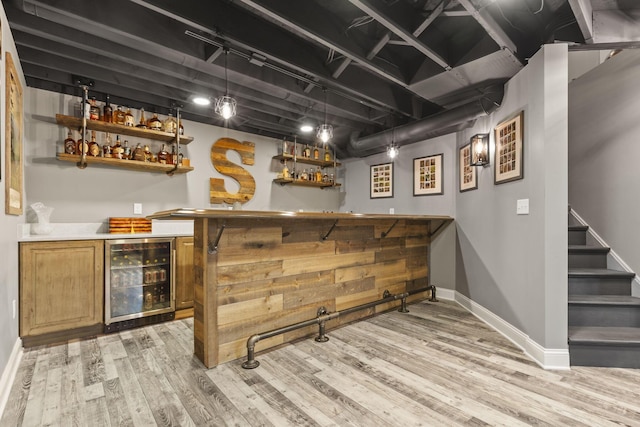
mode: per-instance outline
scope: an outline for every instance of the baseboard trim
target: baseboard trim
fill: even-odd
[[[5,409],[17,371],[19,367],[23,352],[22,349],[21,339],[17,338],[7,363],[0,379],[0,419],[1,419]]]
[[[604,247],[609,247],[610,250],[607,256],[607,260],[608,268],[627,272],[636,274],[635,273],[615,251],[605,241],[575,210],[571,209],[570,213],[581,225],[589,227],[587,232],[597,243]],[[640,297],[640,278],[637,273],[632,282],[632,296]]]
[[[489,310],[460,293],[456,291],[438,289],[438,297],[444,299],[454,301],[488,325],[504,336],[523,351],[530,358],[544,369],[551,370],[566,370],[570,369],[570,361],[568,349],[548,349],[543,347],[533,340],[526,334]]]

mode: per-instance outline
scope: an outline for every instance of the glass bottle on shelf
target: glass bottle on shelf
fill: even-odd
[[[125,123],[125,112],[123,111],[121,106],[118,106],[113,112],[113,123],[124,125]]]
[[[110,104],[110,98],[108,94],[106,96],[106,102],[104,106],[103,107],[103,111],[102,120],[105,122],[111,123],[113,120],[113,110]]]
[[[77,144],[73,136],[71,129],[70,128],[67,137],[64,141],[64,152],[67,154],[76,154],[76,148]]]
[[[304,149],[304,153],[303,157],[308,158],[312,157],[311,156],[311,150],[309,146],[307,144]]]
[[[157,156],[158,162],[159,163],[163,164],[167,164],[169,159],[169,154],[166,150],[166,148],[165,144],[162,144],[161,150],[159,151]]]
[[[96,141],[96,132],[92,130],[91,135],[91,139],[88,145],[88,155],[95,157],[97,157],[100,155],[101,149],[97,142]]]
[[[130,107],[127,107],[127,110],[125,114],[124,122],[125,126],[127,126],[134,127],[135,125],[134,117],[131,111]]]
[[[138,128],[146,129],[147,127],[147,122],[145,118],[145,114],[144,108],[141,108],[139,114],[139,121],[137,125],[135,126]]]
[[[154,130],[162,130],[162,123],[158,117],[158,113],[153,113],[153,116],[148,120],[147,125],[148,128]]]
[[[105,136],[105,141],[102,147],[102,153],[103,157],[107,158],[111,158],[112,157],[111,148],[112,143],[110,134],[108,131]]]
[[[184,127],[182,123],[182,120],[180,120],[179,127],[179,135],[182,136],[184,135]]]
[[[122,159],[124,150],[121,145],[120,139],[119,135],[117,135],[115,145],[111,148],[112,157],[118,159]]]
[[[175,134],[177,127],[177,122],[175,118],[173,116],[170,112],[167,118],[164,122],[163,129],[165,132]]]
[[[282,171],[282,178],[285,179],[290,179],[290,173],[286,162],[284,162],[284,165]]]
[[[86,140],[82,141],[82,136],[80,136],[80,140],[79,138],[76,145],[76,154],[82,155],[83,153],[86,154],[88,153],[88,143]]]
[[[315,174],[315,181],[318,182],[322,182],[322,173],[319,167],[317,167]]]
[[[144,148],[144,152],[145,162],[151,162],[153,158],[153,155],[148,145],[145,145]]]
[[[303,171],[300,176],[300,180],[306,180],[308,179],[308,175],[306,167],[304,170],[303,168]]]
[[[325,147],[324,156],[324,161],[328,162],[331,161],[331,153],[329,148],[327,147]]]
[[[144,150],[141,145],[139,142],[133,151],[133,154],[132,159],[138,161],[145,161],[145,155]]]
[[[123,150],[122,155],[122,159],[126,160],[130,160],[131,158],[131,150],[129,146],[128,145],[128,140],[125,140],[122,148]]]
[[[319,149],[317,145],[316,145],[313,150],[313,159],[318,160],[319,160]]]
[[[99,120],[100,118],[100,109],[97,104],[96,98],[92,97],[89,101],[89,106],[90,104],[89,111],[89,119],[92,120]]]

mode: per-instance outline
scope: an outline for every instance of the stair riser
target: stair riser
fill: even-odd
[[[578,230],[570,230],[568,234],[568,244],[571,245],[586,245],[586,231]]]
[[[631,295],[631,279],[609,278],[583,278],[569,277],[568,282],[569,295]]]
[[[570,355],[570,364],[573,366],[589,366],[608,367],[631,368],[640,368],[640,345],[634,345],[628,346],[598,345],[576,344],[570,343],[569,347]]]
[[[613,326],[626,327],[640,327],[640,307],[636,306],[613,306],[572,304],[570,303],[568,316],[569,326],[600,326],[609,327]]]
[[[588,253],[583,254],[581,253],[569,253],[568,258],[568,264],[569,268],[607,268],[606,254],[594,253],[596,254]]]

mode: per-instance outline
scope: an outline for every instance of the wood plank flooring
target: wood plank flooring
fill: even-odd
[[[207,370],[193,355],[193,320],[183,319],[87,340],[25,350],[0,426],[377,426],[448,426],[461,425],[640,426],[640,370],[577,367],[569,371],[545,371],[529,360],[521,351],[456,304],[449,302],[410,304],[410,314],[390,312],[334,330],[329,330],[330,342],[320,344],[309,338],[256,356],[262,365],[253,371],[240,368],[241,359]]]

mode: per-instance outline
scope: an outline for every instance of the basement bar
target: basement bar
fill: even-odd
[[[151,219],[194,219],[194,352],[207,368],[246,356],[246,340],[255,334],[305,321],[316,316],[319,307],[325,307],[329,313],[344,310],[381,299],[385,290],[395,295],[429,287],[430,242],[434,235],[453,220],[447,216],[395,215],[373,214],[254,211],[202,209],[176,209],[152,214]],[[256,345],[257,352],[315,334],[316,328],[309,326],[263,340]],[[398,307],[401,301],[392,301],[330,320],[327,326],[334,327]],[[409,302],[430,297],[430,290],[409,296]]]

